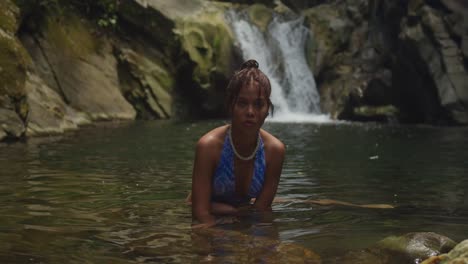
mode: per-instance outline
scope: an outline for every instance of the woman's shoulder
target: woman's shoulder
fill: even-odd
[[[224,139],[227,131],[228,125],[224,125],[213,129],[205,134],[198,140],[197,144],[197,148],[208,149],[212,149],[221,148],[224,142]]]
[[[261,135],[264,145],[265,150],[268,151],[274,152],[276,154],[282,154],[284,153],[286,148],[284,143],[280,140],[270,133],[263,129],[261,129]]]

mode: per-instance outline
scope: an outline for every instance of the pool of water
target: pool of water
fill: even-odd
[[[268,215],[248,214],[239,223],[204,232],[192,232],[190,208],[182,202],[191,186],[191,175],[194,144],[201,135],[213,127],[223,124],[223,121],[185,122],[152,121],[154,122],[107,123],[52,137],[32,138],[24,142],[0,145],[0,263],[121,263],[250,262],[261,259],[281,263],[286,258],[292,260],[303,253],[320,255],[324,264],[351,250],[363,249],[388,236],[411,232],[432,231],[459,241],[468,238],[468,128],[440,128],[420,126],[389,126],[370,124],[298,124],[266,123],[265,128],[280,138],[287,146],[287,154],[277,196],[302,200],[313,199],[334,199],[359,204],[382,203],[394,205],[396,209],[370,209],[345,206],[325,206],[293,202],[273,204],[273,213]]]

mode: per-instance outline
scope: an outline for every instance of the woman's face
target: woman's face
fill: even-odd
[[[269,107],[267,99],[263,90],[263,89],[252,83],[249,85],[243,86],[240,90],[237,99],[234,103],[232,113],[232,123],[237,127],[249,130],[255,131],[259,129],[263,125],[264,121],[268,114]]]

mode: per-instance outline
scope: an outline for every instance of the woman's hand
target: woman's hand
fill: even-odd
[[[207,222],[205,223],[192,225],[192,229],[198,229],[209,228],[215,226],[215,225],[232,224],[239,222],[239,220],[234,216],[223,216],[225,217],[220,217],[218,218],[214,221]]]

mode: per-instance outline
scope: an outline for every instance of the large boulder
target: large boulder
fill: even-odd
[[[117,71],[117,61],[113,53],[112,46],[106,36],[95,37],[91,25],[84,20],[70,14],[65,17],[52,15],[46,18],[45,23],[37,32],[30,36],[35,41],[28,41],[24,42],[36,63],[42,66],[37,68],[40,77],[44,79],[49,87],[53,88],[64,97],[64,101],[72,107],[87,114],[93,120],[128,119],[135,119],[136,111],[125,99],[119,89],[119,81]]]
[[[231,5],[205,1],[172,1],[152,0],[150,1],[127,1],[123,3],[119,11],[124,20],[137,27],[146,34],[157,44],[161,44],[161,51],[175,68],[177,93],[182,97],[190,98],[190,102],[185,102],[194,113],[198,112],[204,116],[222,116],[224,90],[237,62],[234,47],[234,40],[229,26],[224,16],[225,9]]]

